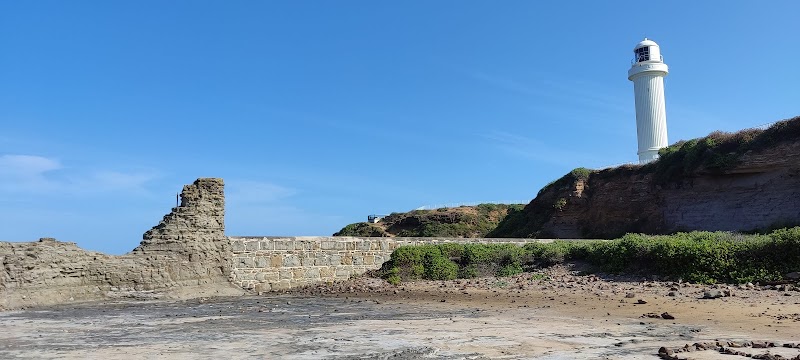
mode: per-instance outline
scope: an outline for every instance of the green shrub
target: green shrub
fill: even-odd
[[[649,236],[637,234],[629,234],[618,240],[598,243],[585,247],[583,252],[573,251],[570,256],[574,259],[586,260],[607,272],[644,271],[696,282],[708,283],[723,282],[744,282],[762,280],[776,280],[786,273],[800,267],[800,228],[776,230],[768,236],[760,235],[751,235],[747,236],[725,232],[704,232],[700,231],[663,236]]]
[[[586,168],[580,167],[572,170],[570,173],[574,179],[579,180],[584,180],[588,179],[591,172],[591,170]]]
[[[469,266],[464,266],[459,268],[458,277],[461,278],[475,278],[479,276],[479,274],[476,266],[474,265],[467,265]]]
[[[401,278],[397,275],[391,275],[386,278],[387,282],[388,282],[393,285],[399,285],[401,282]]]
[[[504,277],[511,276],[522,273],[523,269],[521,265],[517,263],[513,263],[504,266],[499,269],[496,274],[497,276]]]
[[[462,244],[452,242],[450,243],[444,243],[437,245],[444,256],[452,260],[459,259],[463,256],[465,246]]]
[[[546,267],[562,263],[568,260],[581,257],[576,255],[582,254],[581,249],[589,245],[593,241],[584,241],[578,242],[557,240],[551,243],[529,243],[524,246],[525,251],[532,257],[532,261],[537,265]]]
[[[562,210],[567,204],[567,200],[564,198],[560,198],[554,203],[553,207],[558,210]]]
[[[411,270],[410,277],[413,279],[418,279],[423,278],[426,272],[425,271],[425,266],[422,264],[415,264],[411,266]]]
[[[347,225],[339,231],[333,234],[333,236],[344,236],[367,237],[386,237],[387,235],[385,231],[381,228],[369,223],[362,222]]]
[[[424,273],[425,279],[434,280],[447,280],[456,279],[458,272],[458,265],[441,255],[437,256],[432,254],[426,254],[426,258],[424,260]]]
[[[532,276],[528,279],[532,281],[539,280],[549,280],[549,276],[546,275],[541,273],[538,273],[531,275]]]
[[[393,252],[389,260],[382,267],[383,271],[382,276],[386,279],[397,277],[401,280],[421,279],[436,280],[452,279],[457,277],[468,278],[493,275],[506,276],[521,273],[524,265],[530,263],[523,248],[512,244],[474,244],[445,243],[434,245],[403,246]]]
[[[766,235],[745,235],[726,232],[707,232],[699,231],[656,236],[628,234],[619,239],[608,241],[555,241],[551,243],[529,243],[522,247],[511,244],[467,244],[453,243],[400,247],[391,256],[390,260],[383,265],[382,276],[393,283],[410,279],[422,279],[439,280],[485,276],[511,276],[537,266],[549,266],[575,260],[585,261],[606,272],[641,272],[701,283],[731,282],[735,283],[780,280],[785,273],[800,270],[800,227],[776,230]]]

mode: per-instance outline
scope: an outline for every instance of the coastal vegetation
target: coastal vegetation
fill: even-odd
[[[626,165],[602,171],[594,171],[590,176],[608,177],[613,176],[621,172],[631,171],[636,174],[653,174],[655,183],[662,184],[681,181],[698,173],[719,174],[731,169],[740,164],[743,155],[750,152],[761,151],[784,141],[795,141],[800,139],[800,116],[776,122],[764,129],[757,128],[745,129],[735,132],[715,131],[704,137],[687,140],[682,140],[659,150],[659,160],[643,165]]]
[[[333,235],[335,236],[388,237],[446,237],[469,238],[484,237],[497,226],[500,221],[510,213],[521,211],[523,204],[495,204],[485,203],[474,206],[463,206],[430,210],[415,210],[404,213],[393,213],[384,217],[377,223],[368,223],[364,222],[349,224]]]
[[[732,133],[717,131],[711,133],[705,137],[686,141],[680,141],[659,151],[659,160],[641,167],[643,171],[656,173],[655,179],[663,183],[679,181],[699,170],[714,173],[720,173],[730,169],[739,164],[742,155],[750,151],[758,151],[781,141],[800,138],[800,117],[777,122],[765,129],[746,129]]]
[[[597,272],[657,275],[670,279],[704,283],[738,283],[781,280],[785,274],[800,271],[800,227],[775,230],[768,234],[742,234],[726,232],[694,232],[654,236],[638,234],[628,234],[618,239],[606,241],[591,240],[583,241],[556,241],[549,243],[529,243],[524,246],[509,244],[472,244],[446,243],[434,245],[405,246],[397,249],[379,271],[380,276],[393,284],[416,279],[439,280],[485,276],[508,276],[535,269],[570,262],[583,262],[594,268]]]

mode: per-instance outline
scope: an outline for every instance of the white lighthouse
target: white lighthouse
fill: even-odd
[[[631,68],[628,72],[628,79],[634,82],[634,85],[639,163],[646,163],[658,159],[658,150],[668,145],[666,121],[664,86],[663,78],[668,74],[668,67],[663,61],[659,46],[653,41],[646,38],[634,47],[634,57]]]

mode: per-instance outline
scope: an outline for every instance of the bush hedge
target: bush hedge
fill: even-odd
[[[662,275],[668,278],[704,283],[736,283],[779,280],[787,273],[800,270],[800,227],[776,230],[766,235],[747,235],[725,232],[695,232],[654,236],[638,234],[629,234],[619,239],[608,241],[557,241],[550,243],[529,243],[522,247],[511,244],[467,244],[453,243],[400,247],[391,255],[391,259],[384,264],[380,272],[383,277],[395,283],[406,280],[421,279],[440,280],[486,276],[510,276],[538,267],[544,267],[571,261],[584,261],[595,266],[601,271],[613,273],[632,272]]]

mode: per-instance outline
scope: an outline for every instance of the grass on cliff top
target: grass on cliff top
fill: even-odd
[[[384,237],[389,236],[412,237],[485,237],[510,212],[522,210],[523,204],[480,204],[475,206],[465,206],[453,208],[443,208],[432,210],[416,210],[405,213],[393,213],[385,217],[378,224],[362,223],[349,224],[333,235],[338,236]]]
[[[736,132],[715,131],[704,137],[688,140],[682,140],[659,150],[659,160],[643,165],[624,165],[613,168],[601,170],[590,170],[583,168],[575,169],[560,179],[550,183],[540,190],[539,195],[547,189],[558,184],[565,179],[589,178],[589,177],[610,178],[624,172],[641,173],[653,173],[655,182],[661,183],[676,182],[691,176],[698,171],[704,171],[710,173],[722,173],[740,164],[741,156],[748,152],[763,150],[780,142],[800,140],[800,116],[776,122],[765,129],[746,129]]]
[[[776,230],[766,235],[747,235],[725,232],[694,232],[660,236],[629,234],[613,241],[558,241],[550,243],[529,243],[522,247],[510,244],[470,244],[452,243],[399,247],[379,271],[381,277],[394,284],[414,279],[443,280],[484,276],[509,276],[542,266],[550,266],[570,261],[583,261],[595,266],[598,270],[611,273],[633,272],[664,276],[668,278],[703,283],[737,283],[781,280],[785,274],[800,270],[800,227]]]
[[[367,237],[385,237],[389,236],[384,229],[370,223],[363,222],[359,223],[355,223],[347,225],[339,231],[333,234],[333,236],[344,236]]]
[[[595,172],[592,176],[610,177],[622,171],[653,173],[655,182],[661,183],[676,182],[691,176],[698,171],[704,171],[710,173],[722,173],[740,164],[741,156],[750,151],[760,151],[783,141],[794,140],[800,140],[800,117],[796,117],[776,122],[766,129],[745,129],[734,133],[715,131],[704,137],[686,141],[682,140],[660,150],[658,160],[641,166],[626,166]]]

